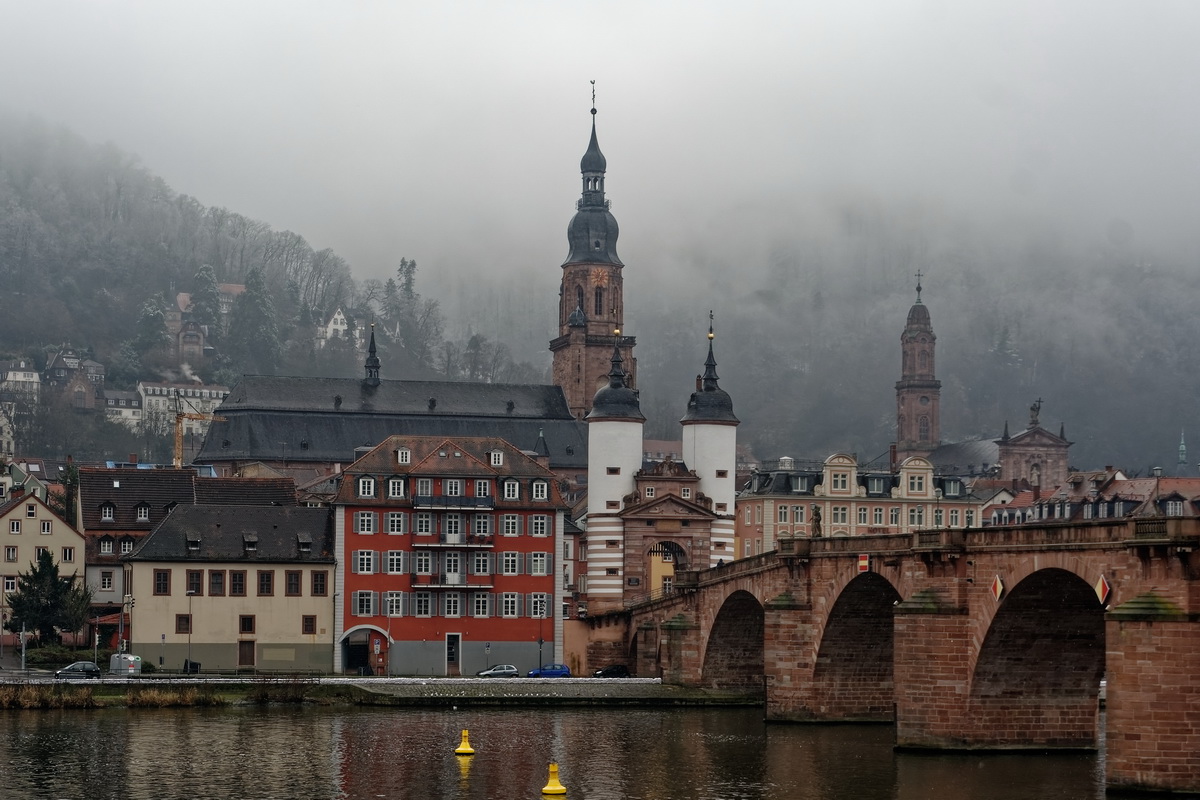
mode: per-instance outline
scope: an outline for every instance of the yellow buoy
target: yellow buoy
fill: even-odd
[[[475,751],[471,746],[469,741],[467,728],[462,730],[461,742],[458,748],[456,748],[454,752],[458,755],[473,755]]]
[[[559,795],[566,794],[566,789],[561,783],[558,776],[559,770],[557,763],[551,762],[549,766],[548,784],[540,791],[545,795]]]

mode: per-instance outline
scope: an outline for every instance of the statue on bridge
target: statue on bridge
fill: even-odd
[[[811,536],[814,538],[822,536],[822,517],[820,505],[815,503],[812,506],[812,531]]]

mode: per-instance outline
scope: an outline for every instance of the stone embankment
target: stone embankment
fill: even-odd
[[[762,695],[703,689],[664,684],[657,679],[537,679],[420,678],[323,678],[322,687],[351,686],[369,695],[360,702],[394,705],[444,706],[449,705],[540,705],[717,706],[757,706],[763,703]]]

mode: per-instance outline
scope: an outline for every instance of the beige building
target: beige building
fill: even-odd
[[[173,510],[125,560],[133,600],[131,650],[147,661],[178,671],[189,661],[204,670],[331,671],[333,651],[334,560],[328,510],[319,508],[179,505]]]
[[[0,535],[3,539],[3,560],[0,565],[0,611],[7,607],[7,596],[16,590],[19,573],[30,571],[44,549],[50,552],[62,577],[83,576],[84,564],[84,539],[72,526],[52,511],[41,498],[34,494],[20,493],[0,506]],[[11,637],[6,640],[6,644],[13,642]]]

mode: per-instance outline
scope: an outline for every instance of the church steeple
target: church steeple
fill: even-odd
[[[935,358],[936,337],[933,331],[929,311],[921,299],[922,287],[921,283],[922,273],[917,271],[916,302],[911,306],[901,338],[902,352],[902,378],[896,383],[897,403],[897,456],[900,460],[915,455],[926,456],[936,448],[940,441],[940,383],[935,376]]]
[[[562,265],[558,336],[549,343],[553,355],[552,381],[563,389],[572,413],[582,419],[590,409],[595,392],[604,386],[609,352],[613,346],[618,346],[627,368],[629,386],[636,387],[636,360],[633,355],[635,338],[612,333],[623,328],[623,263],[615,251],[619,229],[606,198],[604,185],[607,162],[598,145],[594,88],[594,81],[591,132],[587,148],[580,162],[582,192],[567,230],[569,253]]]
[[[365,386],[375,387],[380,384],[380,361],[377,356],[377,352],[375,338],[374,323],[372,323],[368,352],[368,356],[365,362],[365,366],[366,374],[364,382]]]

